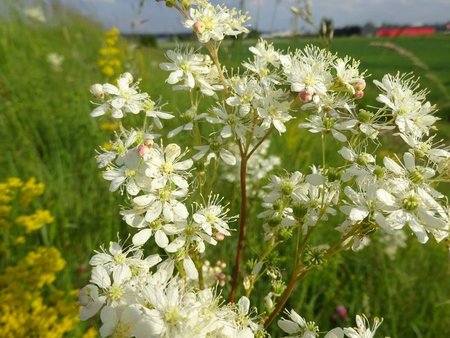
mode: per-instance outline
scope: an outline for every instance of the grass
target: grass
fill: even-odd
[[[91,95],[87,90],[92,83],[104,81],[96,65],[97,53],[102,41],[102,32],[99,26],[72,12],[62,12],[58,20],[49,25],[35,23],[14,14],[0,20],[0,177],[19,176],[23,178],[34,176],[46,184],[46,193],[41,205],[50,209],[57,221],[44,229],[33,240],[35,244],[56,245],[69,263],[57,284],[68,289],[78,288],[88,282],[89,272],[82,272],[93,252],[101,243],[116,239],[116,233],[128,230],[122,223],[118,214],[121,198],[108,192],[107,183],[103,181],[94,161],[95,148],[107,140],[110,135],[99,130],[98,123],[89,117]],[[314,318],[324,328],[334,325],[352,325],[353,318],[341,323],[333,319],[334,308],[340,304],[345,305],[352,317],[356,313],[365,312],[368,316],[381,315],[386,318],[380,333],[393,337],[450,337],[450,298],[448,251],[444,246],[430,243],[425,246],[417,244],[414,238],[409,238],[408,247],[400,251],[395,260],[388,259],[378,241],[358,254],[347,253],[311,274],[300,285],[288,304],[308,318]],[[372,42],[389,41],[364,38],[344,38],[335,40],[331,48],[341,55],[347,54],[362,60],[362,68],[368,68],[373,78],[380,78],[384,73],[400,71],[408,72],[413,71],[421,76],[421,83],[431,90],[430,99],[440,107],[443,120],[441,136],[449,140],[450,128],[445,122],[449,115],[450,69],[447,61],[450,36],[435,36],[424,38],[403,38],[390,41],[415,54],[428,68],[418,67],[408,58],[388,48],[373,46]],[[157,67],[164,58],[164,50],[140,48],[134,54],[133,71],[142,78],[142,88],[148,91],[153,98],[161,97],[170,102],[168,108],[177,112],[188,108],[188,101],[183,94],[173,93],[164,80],[167,75]],[[287,170],[307,170],[308,166],[320,160],[320,152],[304,150],[318,149],[318,139],[304,131],[299,131],[293,121],[286,136],[274,136],[272,147],[273,153],[293,154],[282,162]],[[227,44],[222,52],[224,64],[238,65],[240,60],[249,57],[248,44]],[[247,255],[260,249],[259,227],[250,223]],[[46,60],[47,53],[56,52],[65,57],[61,71],[53,71]],[[283,49],[299,47],[318,40],[305,41],[276,40],[276,46]],[[225,256],[232,248],[223,243],[212,252],[215,257]],[[223,185],[236,210],[235,187]],[[368,90],[366,102],[374,102],[375,91],[373,84]],[[288,257],[292,249],[288,246],[279,253],[279,257]],[[335,149],[330,148],[327,155],[332,159],[336,158]],[[438,83],[426,76],[431,71],[439,79]],[[334,235],[323,231],[317,241]],[[262,286],[258,291],[260,297],[270,286]],[[397,147],[395,140],[390,140],[392,150]],[[289,261],[280,261],[281,266],[289,266]],[[179,138],[180,142],[188,143],[188,139]],[[257,206],[251,212],[257,213]]]

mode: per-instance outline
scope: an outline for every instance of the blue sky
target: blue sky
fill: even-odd
[[[333,18],[336,27],[352,24],[363,24],[369,21],[379,24],[384,22],[404,24],[443,23],[450,21],[450,0],[312,0],[313,16],[317,24],[322,17]],[[172,9],[166,8],[163,3],[157,3],[153,0],[146,0],[143,11],[138,15],[139,0],[61,0],[102,22],[107,27],[116,26],[126,33],[132,31],[132,23],[135,22],[134,31],[158,33],[170,33],[183,31],[180,16]],[[246,9],[253,18],[251,25],[265,31],[273,30],[278,31],[285,31],[290,29],[292,15],[289,9],[297,1],[293,0],[246,0]],[[226,0],[224,1],[211,1],[217,3],[224,3],[229,6],[238,6],[239,0]]]

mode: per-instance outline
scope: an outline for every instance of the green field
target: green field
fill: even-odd
[[[68,264],[55,283],[61,289],[70,290],[79,288],[87,283],[90,275],[84,268],[94,250],[128,230],[118,214],[123,198],[108,192],[108,183],[103,180],[95,162],[95,149],[109,139],[110,134],[100,129],[99,124],[88,115],[92,109],[90,84],[106,81],[96,64],[103,34],[100,26],[74,13],[61,11],[51,24],[41,24],[12,13],[0,20],[0,181],[15,176],[25,179],[35,177],[45,184],[45,194],[34,206],[49,209],[56,220],[30,236],[26,245],[15,248],[9,262],[0,257],[0,274],[7,264],[15,263],[29,249],[39,245],[52,245],[59,248]],[[409,238],[407,248],[401,249],[393,261],[384,253],[382,244],[377,242],[358,253],[349,252],[327,264],[324,269],[311,273],[299,286],[287,305],[308,318],[314,318],[322,328],[352,324],[354,314],[363,312],[372,317],[376,315],[384,317],[379,336],[429,338],[450,336],[450,263],[447,246],[431,241],[424,246]],[[420,83],[430,90],[429,99],[438,106],[442,120],[439,124],[440,134],[448,145],[450,137],[450,35],[391,39],[361,38],[342,38],[334,40],[331,49],[341,56],[348,55],[361,60],[362,68],[367,68],[373,79],[380,79],[384,73],[413,72],[421,77]],[[186,96],[174,93],[164,81],[167,76],[158,66],[164,58],[164,49],[172,46],[163,44],[159,50],[138,46],[131,52],[126,68],[142,79],[141,88],[155,98],[161,97],[169,103],[165,108],[178,113],[189,106]],[[308,150],[319,146],[319,138],[298,130],[294,120],[286,136],[274,136],[271,151],[286,154],[282,165],[288,170],[307,170],[321,155]],[[247,42],[227,43],[222,50],[223,64],[236,66],[250,55]],[[260,236],[259,223],[250,223],[248,256],[259,247]],[[282,49],[300,48],[309,43],[321,44],[319,40],[274,40],[275,45]],[[331,318],[338,304],[344,304],[352,318],[342,323]],[[47,55],[54,52],[65,56],[60,71],[54,71],[47,61]],[[213,258],[222,257],[233,248],[222,242],[213,252]],[[368,80],[369,87],[364,103],[374,104],[375,86]],[[226,186],[232,207],[236,211],[236,187]],[[396,139],[386,139],[390,149],[397,150]],[[189,141],[186,135],[176,140],[187,145]],[[336,157],[335,149],[329,148],[327,156]],[[280,257],[288,255],[291,248],[285,247]],[[81,336],[81,328],[71,336]],[[227,243],[234,242],[235,234]],[[228,274],[232,270],[229,261]]]

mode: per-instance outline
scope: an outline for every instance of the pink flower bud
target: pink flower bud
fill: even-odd
[[[226,275],[224,273],[220,273],[216,275],[216,278],[220,280],[222,280],[226,278]]]
[[[344,305],[338,305],[336,308],[336,313],[338,317],[342,320],[346,320],[348,319],[348,315],[347,310]]]
[[[201,21],[197,21],[193,26],[194,31],[197,33],[202,34],[205,30],[205,26]]]
[[[222,241],[225,237],[225,235],[224,234],[220,232],[216,232],[215,234],[215,238],[220,241]]]
[[[364,79],[359,79],[355,84],[354,82],[353,86],[356,92],[363,91],[366,87],[366,83]]]
[[[356,93],[355,91],[354,98],[358,100],[363,98],[364,96],[364,92],[362,91],[357,91]]]
[[[305,90],[299,92],[298,96],[301,101],[304,102],[308,102],[312,100],[313,95],[309,92]]]
[[[143,156],[148,153],[149,149],[148,147],[144,145],[140,145],[137,149],[138,152],[140,156]]]

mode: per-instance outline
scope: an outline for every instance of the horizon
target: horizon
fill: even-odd
[[[364,0],[342,0],[338,3],[325,0],[312,0],[312,17],[316,27],[312,27],[299,20],[297,30],[309,32],[315,31],[322,18],[333,18],[335,28],[354,26],[363,26],[368,23],[372,23],[377,27],[388,25],[402,26],[443,25],[450,22],[450,1],[442,0]],[[166,7],[164,3],[149,0],[145,1],[141,13],[139,9],[139,0],[61,0],[61,4],[71,7],[101,23],[106,28],[117,27],[126,34],[134,33],[161,34],[169,35],[187,32],[182,25],[180,16]],[[268,33],[292,31],[292,14],[289,7],[296,5],[297,0],[247,0],[245,9],[252,18],[250,22],[250,28],[261,32]],[[224,3],[228,6],[239,8],[239,0],[219,1],[215,0],[211,3]],[[398,7],[395,11],[385,11],[388,5]]]

